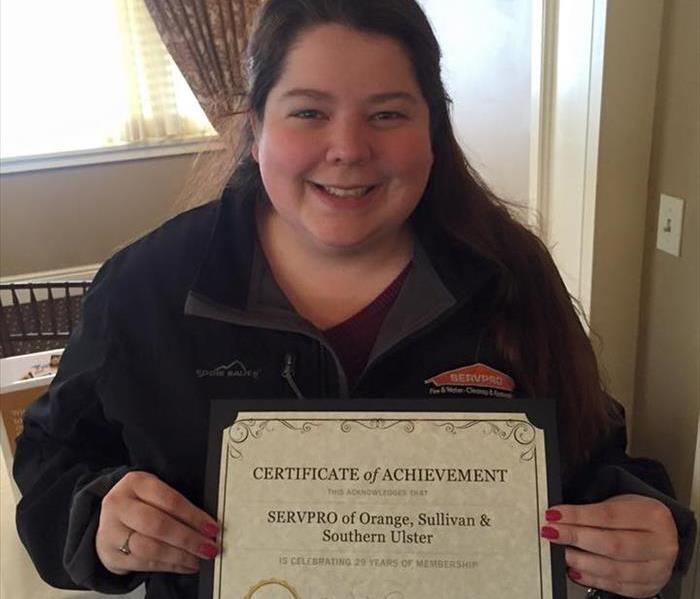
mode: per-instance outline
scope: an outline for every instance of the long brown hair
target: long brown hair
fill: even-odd
[[[603,388],[594,352],[567,291],[548,251],[538,237],[514,219],[505,203],[493,194],[469,164],[455,137],[450,118],[451,102],[441,78],[441,50],[425,14],[414,0],[268,0],[261,9],[249,45],[249,84],[248,107],[262,122],[268,95],[282,73],[289,48],[303,31],[325,23],[337,23],[360,31],[392,37],[401,44],[411,61],[417,81],[430,109],[430,123],[434,163],[424,195],[412,219],[422,227],[430,227],[458,243],[465,244],[499,265],[500,279],[491,303],[490,330],[497,348],[526,394],[533,397],[556,398],[562,450],[569,474],[590,457],[600,439],[609,432],[617,415]],[[266,198],[258,166],[251,156],[253,133],[249,123],[242,127],[235,170],[227,185],[240,197]]]

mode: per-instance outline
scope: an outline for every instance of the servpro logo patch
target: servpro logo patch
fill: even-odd
[[[482,363],[478,363],[440,373],[425,381],[425,385],[432,385],[428,392],[433,395],[480,395],[494,397],[512,397],[512,393],[515,387],[515,382],[511,377]]]

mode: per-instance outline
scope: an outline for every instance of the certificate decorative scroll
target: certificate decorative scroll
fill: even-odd
[[[356,599],[423,599],[427,597],[550,599],[562,597],[553,578],[551,546],[538,535],[549,499],[545,435],[523,412],[313,412],[243,411],[219,433],[219,458],[217,516],[223,528],[222,553],[213,564],[210,597],[217,599]]]

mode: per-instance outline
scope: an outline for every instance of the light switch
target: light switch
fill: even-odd
[[[657,235],[657,248],[672,255],[677,256],[681,255],[680,254],[683,212],[684,200],[663,194],[661,194]]]

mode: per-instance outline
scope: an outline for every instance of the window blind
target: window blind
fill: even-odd
[[[0,157],[40,155],[111,147],[144,146],[216,135],[214,131],[162,42],[142,0],[3,0],[0,23]]]

